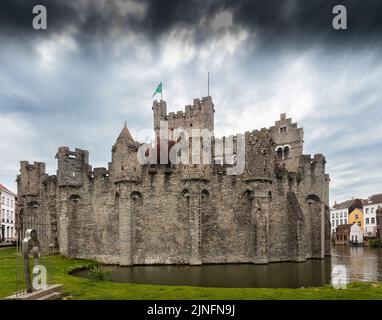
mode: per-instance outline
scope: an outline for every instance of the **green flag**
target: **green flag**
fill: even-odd
[[[162,95],[162,81],[157,87],[153,95],[151,96],[154,97],[154,95],[158,94],[156,93],[161,93]]]

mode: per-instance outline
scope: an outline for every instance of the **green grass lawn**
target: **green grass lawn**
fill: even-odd
[[[53,271],[53,281],[64,285],[64,296],[70,299],[163,299],[167,300],[180,299],[382,299],[382,283],[356,283],[350,284],[346,290],[337,290],[328,285],[323,287],[294,289],[242,288],[210,288],[182,286],[145,285],[137,284],[115,283],[107,281],[94,281],[69,275],[70,271],[77,268],[93,266],[94,262],[88,260],[72,259],[59,256],[53,256],[51,261],[54,266]],[[4,248],[0,250],[0,298],[3,298],[14,293],[16,287],[15,264],[15,248]]]

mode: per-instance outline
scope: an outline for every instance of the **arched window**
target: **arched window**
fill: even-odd
[[[308,204],[311,204],[320,203],[321,201],[319,197],[317,195],[311,194],[312,195],[308,195],[305,200]]]
[[[74,194],[69,197],[69,201],[73,203],[78,203],[80,201],[81,197],[79,195],[75,194]]]
[[[201,193],[201,197],[204,199],[208,199],[210,195],[208,191],[204,189]]]
[[[289,146],[285,146],[284,149],[284,157],[282,158],[287,159],[289,157],[289,153],[290,149]]]
[[[135,201],[137,200],[141,200],[142,198],[142,194],[140,192],[136,191],[135,191],[131,193],[131,199]]]
[[[276,151],[277,155],[278,158],[281,159],[283,158],[283,151],[282,147],[278,147]]]
[[[188,189],[184,189],[181,194],[183,198],[184,197],[189,197],[190,195],[190,193]]]
[[[38,209],[39,207],[39,203],[35,201],[30,201],[32,202],[29,202],[27,206],[32,209]]]

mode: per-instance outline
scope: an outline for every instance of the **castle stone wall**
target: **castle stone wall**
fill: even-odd
[[[66,147],[59,148],[57,155],[58,165],[57,176],[46,175],[44,163],[22,162],[18,179],[19,202],[17,211],[20,219],[28,215],[44,216],[49,220],[61,254],[73,257],[94,259],[105,263],[125,265],[150,264],[256,263],[265,263],[281,261],[304,261],[310,258],[321,258],[330,253],[330,233],[328,203],[329,176],[325,172],[325,157],[321,155],[309,156],[302,153],[303,129],[282,114],[280,120],[272,127],[245,133],[245,169],[240,175],[227,175],[228,170],[234,166],[239,152],[239,135],[221,138],[223,146],[232,141],[234,148],[231,154],[222,155],[213,147],[212,164],[156,164],[141,165],[136,160],[139,143],[133,140],[125,125],[112,149],[112,159],[107,168],[92,168],[88,162],[88,151],[79,149],[71,151]],[[213,130],[214,107],[211,97],[195,99],[192,106],[186,106],[185,111],[167,114],[167,107],[165,101],[153,102],[154,128],[157,132],[160,120],[168,120],[170,131],[178,126]],[[288,145],[288,157],[280,157],[276,148]],[[220,156],[225,163],[216,161]],[[233,163],[226,163],[229,157]]]

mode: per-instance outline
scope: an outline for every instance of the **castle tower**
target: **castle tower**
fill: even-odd
[[[159,135],[160,125],[160,121],[162,120],[166,120],[167,114],[167,109],[166,102],[162,100],[159,101],[155,100],[154,99],[152,107],[154,120],[154,130],[157,138]]]
[[[58,161],[57,180],[58,186],[67,186],[82,187],[84,179],[90,172],[91,168],[89,164],[89,151],[76,148],[75,151],[70,151],[69,147],[60,147],[57,152],[56,157]]]
[[[46,164],[42,162],[33,162],[35,163],[30,165],[28,161],[20,161],[20,175],[18,175],[17,180],[18,197],[19,199],[23,196],[37,196],[40,194],[40,190],[42,183],[43,178],[46,176]]]
[[[275,153],[277,157],[280,164],[285,166],[288,171],[297,172],[299,165],[300,157],[303,152],[303,137],[304,133],[303,128],[298,128],[297,123],[293,123],[291,118],[286,118],[286,114],[280,114],[280,120],[275,122],[275,126],[270,127],[271,134],[273,139],[276,144],[275,149]]]
[[[45,173],[46,167],[45,163],[41,162],[35,162],[31,164],[27,161],[20,161],[20,173],[17,177],[17,188],[16,221],[16,229],[20,230],[25,215],[31,214],[32,215],[38,217],[40,216],[41,195],[43,187],[43,181],[48,175]]]
[[[141,165],[138,161],[137,156],[138,149],[139,147],[139,143],[135,142],[130,133],[125,122],[125,124],[115,143],[112,148],[112,160],[111,167],[113,180],[114,182],[127,181],[137,181],[141,179],[142,170]]]
[[[191,137],[191,129],[207,129],[213,133],[214,129],[214,115],[215,111],[213,102],[211,96],[200,98],[202,99],[197,98],[193,100],[193,105],[186,105],[184,111],[170,112],[167,114],[166,102],[162,100],[158,102],[157,100],[153,101],[153,106],[152,106],[154,121],[154,128],[157,138],[159,135],[160,125],[160,121],[167,121],[170,132],[178,128],[182,128],[188,132]]]

